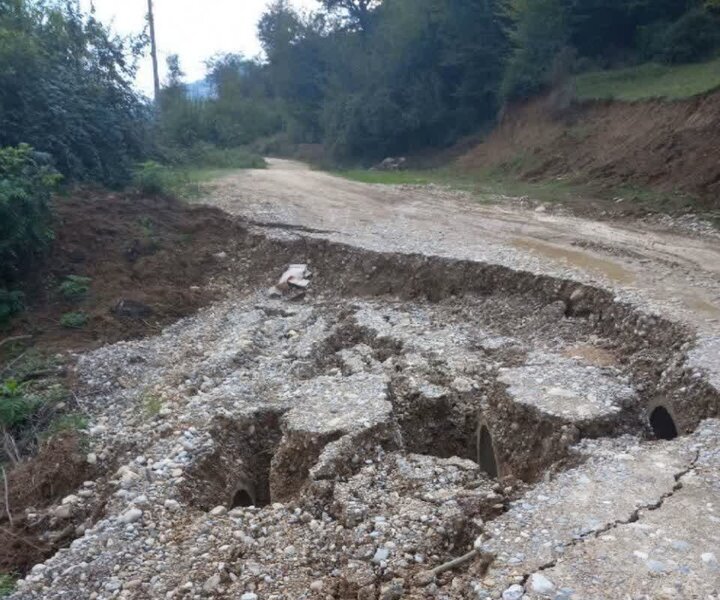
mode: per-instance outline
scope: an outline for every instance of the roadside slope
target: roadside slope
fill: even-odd
[[[567,179],[609,188],[646,187],[668,194],[683,193],[668,200],[670,208],[679,208],[689,200],[678,196],[685,194],[694,196],[700,209],[720,209],[720,164],[717,159],[717,148],[720,141],[720,92],[715,92],[683,100],[672,101],[656,100],[638,102],[590,101],[559,108],[562,103],[552,94],[508,109],[499,125],[485,141],[460,159],[459,164],[466,169],[503,171],[527,180]]]

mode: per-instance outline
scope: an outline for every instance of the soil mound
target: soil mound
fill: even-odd
[[[675,102],[657,100],[641,102],[592,101],[559,108],[558,94],[547,95],[507,110],[498,126],[484,142],[463,156],[459,162],[464,168],[501,170],[531,181],[566,179],[613,189],[623,188],[648,187],[671,196],[664,199],[666,209],[682,209],[691,205],[704,210],[720,208],[720,164],[717,157],[717,149],[720,142],[720,93],[715,93]]]
[[[218,296],[213,283],[229,270],[225,259],[229,241],[242,238],[242,233],[230,217],[219,210],[203,206],[191,206],[170,198],[149,198],[131,194],[117,194],[103,191],[77,190],[68,197],[59,197],[54,201],[56,238],[44,264],[26,284],[27,311],[16,320],[10,335],[32,334],[45,348],[80,349],[156,333],[164,326],[194,312]],[[69,274],[91,279],[88,294],[68,299],[57,288]],[[63,314],[81,312],[87,315],[87,325],[70,329],[61,323]]]

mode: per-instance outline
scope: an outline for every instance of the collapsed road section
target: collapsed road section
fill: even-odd
[[[26,574],[13,598],[241,598],[245,600],[455,598],[485,599],[714,598],[720,591],[720,398],[702,346],[686,328],[618,302],[609,292],[579,283],[475,262],[367,251],[305,236],[271,236],[246,230],[245,242],[232,259],[244,288],[145,340],[117,343],[78,357],[78,396],[90,415],[86,449],[98,475],[74,494],[33,515],[51,536],[54,531],[75,531],[75,540]],[[308,265],[314,277],[292,299],[266,291],[289,264]]]

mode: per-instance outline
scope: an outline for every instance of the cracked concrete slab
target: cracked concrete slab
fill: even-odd
[[[639,510],[653,505],[674,489],[676,477],[690,468],[697,454],[692,443],[680,439],[670,442],[641,443],[639,439],[626,437],[614,440],[585,441],[579,450],[585,460],[583,464],[561,473],[553,480],[540,483],[513,504],[506,513],[487,525],[485,531],[475,544],[483,553],[494,557],[478,594],[477,598],[495,598],[512,585],[522,582],[532,573],[548,568],[578,546],[597,535],[636,518]]]
[[[555,564],[541,573],[549,584],[542,594],[528,585],[528,598],[553,598],[557,600],[604,600],[610,598],[628,598],[640,600],[702,599],[707,600],[720,598],[720,480],[717,475],[720,468],[720,421],[706,421],[691,438],[678,441],[681,451],[698,452],[697,459],[690,469],[678,478],[676,485],[653,505],[640,509],[635,520],[611,528],[597,537],[575,545],[557,559]]]
[[[560,418],[571,423],[585,422],[613,417],[632,404],[635,399],[634,390],[623,380],[618,372],[585,365],[575,360],[547,353],[534,352],[528,358],[527,363],[519,367],[500,369],[498,380],[508,386],[507,393],[513,401],[532,407],[544,414]]]
[[[303,432],[309,434],[325,435],[333,433],[346,434],[358,429],[368,429],[376,425],[389,422],[392,417],[392,406],[386,395],[387,380],[385,376],[362,373],[342,378],[322,376],[298,385],[287,398],[287,405],[292,407],[284,418],[285,430]]]

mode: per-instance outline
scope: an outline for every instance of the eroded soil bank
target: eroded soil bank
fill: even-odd
[[[618,189],[617,196],[630,195],[635,185],[666,193],[664,197],[655,200],[655,210],[717,210],[720,206],[720,169],[716,158],[720,127],[720,94],[716,92],[680,101],[664,101],[622,102],[600,101],[569,104],[555,93],[509,109],[488,139],[460,159],[460,165],[470,169],[500,169],[532,181],[567,179]],[[636,206],[629,200],[613,209],[618,213],[636,214],[653,209],[652,203],[640,203]]]
[[[39,268],[32,271],[32,279],[23,283],[28,305],[27,310],[13,321],[13,328],[2,336],[30,335],[46,350],[82,349],[159,332],[162,327],[194,312],[217,297],[227,265],[215,255],[231,249],[242,234],[223,212],[206,206],[190,206],[173,199],[81,189],[66,197],[57,197],[53,204],[55,216],[53,244]],[[77,297],[65,297],[58,288],[66,278],[73,275],[90,278],[89,291]],[[77,328],[62,327],[62,316],[69,312],[81,312],[87,314],[87,324]]]
[[[101,598],[216,597],[253,599],[344,598],[618,598],[628,594],[662,597],[671,589],[684,598],[717,590],[717,488],[719,480],[720,397],[710,374],[697,366],[695,331],[659,316],[642,313],[610,291],[573,280],[483,262],[367,249],[287,228],[261,228],[213,211],[197,236],[212,239],[210,288],[199,287],[207,306],[156,335],[106,346],[79,356],[73,374],[76,395],[88,417],[82,448],[87,479],[32,508],[10,505],[13,523],[38,537],[28,543],[65,546],[21,581],[15,598]],[[267,291],[289,263],[307,263],[314,275],[309,293],[300,299],[268,298]],[[619,562],[590,574],[583,565],[606,555]],[[473,555],[459,567],[436,573],[431,570],[475,549]],[[613,596],[613,575],[631,567],[620,596]],[[662,406],[679,436],[670,435],[655,411]],[[697,515],[687,536],[687,515]]]

